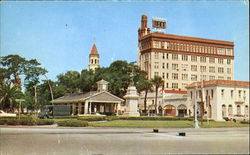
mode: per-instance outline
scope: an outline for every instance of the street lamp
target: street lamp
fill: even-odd
[[[197,83],[195,83],[195,87],[194,98],[194,118],[195,116],[194,122],[194,126],[195,128],[199,128],[199,126],[197,116],[197,104],[196,97],[197,97],[196,93],[197,89],[196,91],[197,87]]]

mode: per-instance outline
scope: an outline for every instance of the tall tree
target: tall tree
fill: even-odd
[[[155,87],[155,94],[156,92],[155,97],[155,114],[158,114],[157,100],[158,96],[158,91],[159,87],[163,86],[164,82],[162,78],[160,76],[156,76],[152,79],[151,80],[152,83]]]

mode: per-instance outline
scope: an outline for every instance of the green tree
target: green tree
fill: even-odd
[[[57,76],[58,80],[58,84],[61,85],[65,86],[68,93],[74,93],[79,92],[80,88],[79,90],[80,86],[79,88],[80,82],[80,73],[76,71],[68,71],[64,74],[60,74]]]
[[[158,114],[157,100],[158,94],[158,90],[162,85],[163,87],[164,83],[163,79],[159,76],[155,76],[152,80],[151,78],[151,81],[155,88],[155,114]]]
[[[24,96],[23,95],[18,86],[17,85],[9,84],[3,84],[1,88],[0,86],[0,106],[3,110],[7,110],[8,109],[12,111],[13,111],[16,106],[15,103],[15,99],[19,99]]]

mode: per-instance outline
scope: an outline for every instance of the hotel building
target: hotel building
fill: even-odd
[[[148,79],[151,79],[158,75],[162,77],[165,82],[163,87],[166,89],[178,89],[185,90],[187,85],[193,82],[204,80],[234,80],[234,44],[233,42],[200,38],[183,36],[177,35],[167,34],[160,32],[150,32],[150,28],[147,27],[148,20],[146,15],[142,15],[141,22],[141,26],[138,31],[138,65],[141,69],[146,71],[148,74]],[[166,28],[166,22],[164,21],[159,23],[158,28]],[[161,21],[161,19],[157,21]]]

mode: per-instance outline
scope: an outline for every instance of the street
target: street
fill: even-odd
[[[85,128],[16,128],[0,127],[0,155],[31,154],[86,154],[177,154],[175,153],[184,154],[198,154],[202,153],[211,154],[224,154],[228,153],[241,154],[249,154],[249,128],[223,128],[195,129],[191,128],[179,129],[160,129],[158,133],[153,133],[151,129],[107,129]],[[186,136],[178,136],[178,132],[186,132]]]

